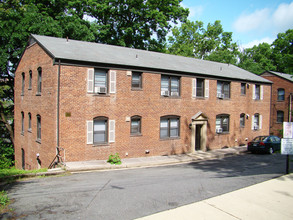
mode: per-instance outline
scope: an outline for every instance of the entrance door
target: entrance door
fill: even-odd
[[[196,136],[195,145],[195,150],[201,150],[201,133],[202,125],[197,124],[196,127],[196,133],[195,138]]]

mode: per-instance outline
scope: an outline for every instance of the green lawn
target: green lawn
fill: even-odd
[[[36,170],[24,170],[16,169],[15,167],[8,169],[0,169],[0,179],[4,180],[7,176],[7,179],[14,179],[12,178],[16,176],[14,175],[18,175],[30,173],[35,173],[46,172],[47,170],[47,168],[40,169]]]

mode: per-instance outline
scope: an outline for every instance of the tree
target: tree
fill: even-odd
[[[180,6],[181,0],[163,0],[159,1],[149,0],[117,0],[115,1],[107,0],[101,1],[93,1],[88,5],[90,6],[87,10],[87,14],[95,19],[98,31],[97,42],[119,45],[128,47],[158,51],[164,51],[165,49],[166,36],[171,27],[171,22],[176,23],[179,21],[184,22],[189,14],[188,10]]]
[[[99,1],[91,0],[0,0],[0,102],[0,112],[1,110],[0,126],[13,144],[13,124],[10,116],[13,116],[14,84],[14,74],[19,60],[25,48],[30,34],[36,34],[49,36],[62,37],[78,40],[98,42],[149,50],[164,51],[165,49],[166,36],[171,26],[171,22],[185,21],[188,15],[188,10],[180,6],[181,0],[164,0],[160,1],[148,0],[103,0]],[[87,18],[91,18],[94,21],[88,21]],[[2,145],[0,141],[0,154]],[[7,105],[7,102],[12,104]]]
[[[240,60],[238,65],[239,67],[254,73],[256,74],[260,74],[267,70],[276,71],[276,67],[273,62],[272,58],[273,54],[273,51],[271,47],[268,43],[262,43],[257,46],[254,46],[251,48],[244,49],[240,56]]]
[[[168,53],[185,56],[227,63],[231,63],[235,64],[237,60],[238,50],[237,44],[232,42],[232,32],[224,32],[220,21],[215,21],[214,24],[208,24],[206,30],[203,26],[203,22],[199,21],[194,22],[190,21],[187,21],[179,27],[174,27],[172,30],[172,36],[169,37]]]
[[[273,54],[272,59],[277,71],[282,72],[289,73],[293,74],[293,29],[289,29],[284,33],[280,33],[277,35],[277,39],[272,43],[273,50]]]

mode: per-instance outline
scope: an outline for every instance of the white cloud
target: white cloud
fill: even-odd
[[[269,44],[273,44],[271,43],[276,39],[274,39],[267,37],[259,40],[255,40],[250,42],[246,44],[240,45],[240,48],[244,49],[248,48],[252,48],[254,46],[258,46],[260,44],[265,42]]]
[[[290,4],[281,4],[273,14],[272,19],[277,33],[286,31],[288,29],[293,28],[293,2]]]
[[[267,24],[270,13],[270,10],[266,8],[265,8],[261,10],[256,10],[256,11],[250,14],[243,14],[234,22],[233,26],[237,32],[247,32],[253,30],[259,29],[259,28],[263,29]]]
[[[188,8],[189,10],[189,14],[188,19],[191,20],[198,20],[201,16],[203,13],[204,7],[199,5],[197,6],[188,6],[184,4],[181,1],[181,6],[185,8]]]
[[[280,4],[276,10],[266,8],[260,9],[262,10],[257,10],[250,14],[244,14],[240,15],[233,25],[234,29],[238,32],[245,33],[253,31],[256,32],[270,31],[271,33],[275,34],[286,31],[288,29],[293,27],[293,2],[288,4],[284,3]]]
[[[203,7],[201,6],[195,6],[193,7],[189,7],[190,10],[189,19],[193,18],[197,18],[198,20],[199,16],[200,18],[203,12]]]

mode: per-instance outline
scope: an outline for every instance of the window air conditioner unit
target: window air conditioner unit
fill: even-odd
[[[258,130],[259,128],[259,126],[258,125],[254,125],[254,130]]]
[[[169,96],[169,91],[162,91],[161,94],[163,96]]]
[[[220,93],[217,93],[217,98],[223,99],[224,98],[224,94]]]
[[[223,131],[223,129],[221,128],[216,128],[216,133],[222,133]]]
[[[95,90],[96,93],[105,94],[107,91],[106,87],[96,87]]]

